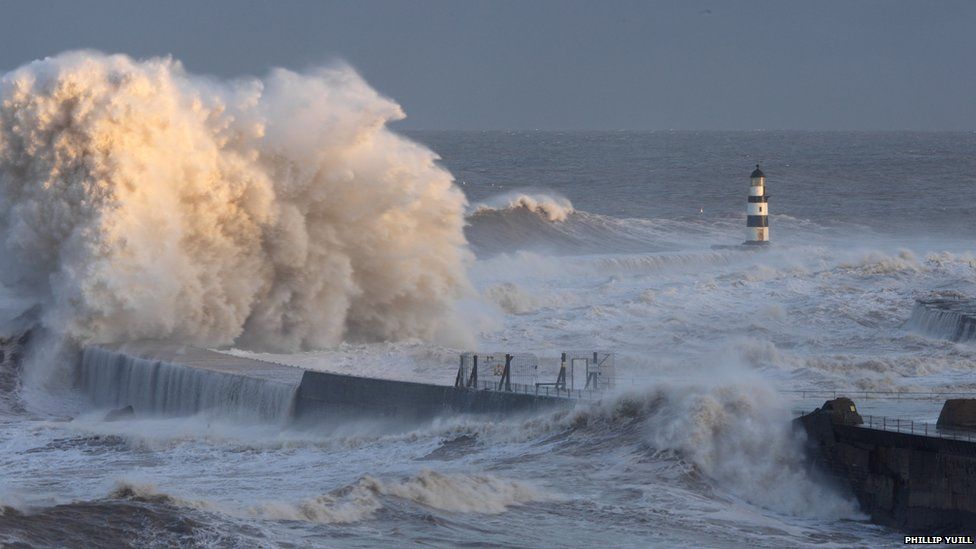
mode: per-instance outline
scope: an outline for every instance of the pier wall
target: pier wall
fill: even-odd
[[[361,377],[313,371],[195,348],[155,342],[140,342],[121,345],[90,346],[83,350],[78,372],[78,385],[97,406],[112,408],[132,406],[136,414],[187,415],[205,412],[227,415],[259,416],[264,419],[314,421],[322,419],[379,418],[412,421],[429,419],[446,414],[506,414],[537,411],[547,408],[572,405],[574,401],[563,398],[471,389],[460,389],[448,386]]]
[[[532,412],[550,407],[570,405],[572,401],[561,398],[495,391],[456,388],[447,386],[350,376],[316,371],[305,371],[296,398],[295,413],[298,418],[313,417],[334,412],[411,419],[425,419],[448,413],[486,414]]]
[[[976,442],[870,429],[859,426],[832,423],[826,414],[813,413],[798,419],[808,434],[809,454],[820,469],[839,482],[850,487],[863,509],[876,522],[909,531],[931,532],[933,528],[944,528],[956,533],[969,533],[976,522]]]

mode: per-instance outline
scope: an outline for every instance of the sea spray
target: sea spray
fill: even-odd
[[[663,383],[641,389],[633,389],[591,407],[579,409],[564,420],[579,429],[614,429],[616,424],[638,422],[644,443],[661,457],[671,454],[686,461],[696,470],[712,481],[719,490],[758,506],[793,515],[833,519],[857,515],[856,504],[811,477],[805,467],[800,437],[792,432],[789,414],[778,396],[768,388],[750,383]]]
[[[474,215],[485,212],[523,209],[543,216],[550,221],[554,222],[565,221],[575,210],[570,200],[558,194],[550,192],[514,191],[496,196],[482,203],[475,204],[472,209]]]
[[[538,309],[541,303],[538,298],[525,292],[515,283],[507,282],[494,285],[487,288],[484,293],[486,298],[497,305],[505,312],[511,314],[520,314],[531,313]]]
[[[122,55],[75,52],[33,62],[4,75],[0,84],[0,242],[3,282],[31,288],[44,303],[43,323],[55,333],[83,343],[147,338],[176,340],[203,345],[231,344],[262,349],[291,350],[332,345],[344,340],[394,340],[408,338],[468,343],[470,337],[461,323],[452,322],[454,301],[469,290],[464,266],[469,258],[463,232],[465,199],[432,152],[388,130],[386,123],[404,117],[399,105],[375,92],[348,66],[340,65],[298,73],[276,68],[265,78],[223,82],[191,75],[175,59],[159,58],[138,61]]]

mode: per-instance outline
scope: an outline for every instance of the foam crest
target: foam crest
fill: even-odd
[[[598,258],[597,263],[600,269],[614,272],[637,273],[654,272],[671,268],[694,268],[725,265],[741,259],[742,252],[730,252],[671,253],[664,253],[640,255],[623,255]]]
[[[107,496],[111,499],[122,499],[146,503],[196,508],[203,510],[214,510],[215,506],[203,500],[184,499],[166,493],[158,489],[156,485],[149,483],[119,480]]]
[[[513,192],[497,196],[483,203],[477,204],[473,207],[473,214],[484,212],[523,209],[540,215],[553,222],[565,221],[575,210],[570,200],[559,195],[550,193],[518,192]]]
[[[383,481],[367,476],[352,484],[326,495],[302,502],[296,505],[275,503],[252,508],[252,513],[263,517],[290,520],[303,520],[328,523],[348,523],[372,518],[375,512],[383,507],[383,497],[394,497],[416,504],[449,512],[465,513],[496,514],[502,513],[512,506],[534,502],[551,500],[553,496],[531,485],[488,475],[447,474],[423,469],[418,474],[400,480]]]
[[[526,292],[517,285],[509,282],[489,286],[485,291],[485,297],[497,305],[504,311],[511,314],[524,314],[533,312],[539,308],[542,304],[540,300],[534,296]]]
[[[879,252],[871,252],[854,262],[839,264],[840,269],[848,269],[863,275],[883,275],[914,274],[925,270],[926,266],[917,259],[914,253],[909,250],[902,250],[896,255],[890,255]]]

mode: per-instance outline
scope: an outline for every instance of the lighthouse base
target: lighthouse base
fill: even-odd
[[[748,240],[750,241],[746,241],[741,245],[750,246],[764,246],[769,245],[772,243],[768,240],[758,241],[752,240]]]

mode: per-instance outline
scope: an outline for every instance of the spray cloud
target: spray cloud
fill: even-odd
[[[75,51],[25,65],[3,76],[0,82],[0,248],[5,258],[0,268],[5,284],[30,284],[44,296],[44,325],[81,343],[148,338],[282,350],[329,346],[345,339],[376,340],[415,338],[460,341],[452,318],[454,301],[468,289],[465,267],[469,254],[463,233],[465,199],[431,151],[388,130],[386,123],[404,117],[399,105],[379,95],[349,66],[335,66],[298,73],[276,68],[266,78],[223,82],[186,73],[179,62],[165,57],[139,61],[124,56]]]

